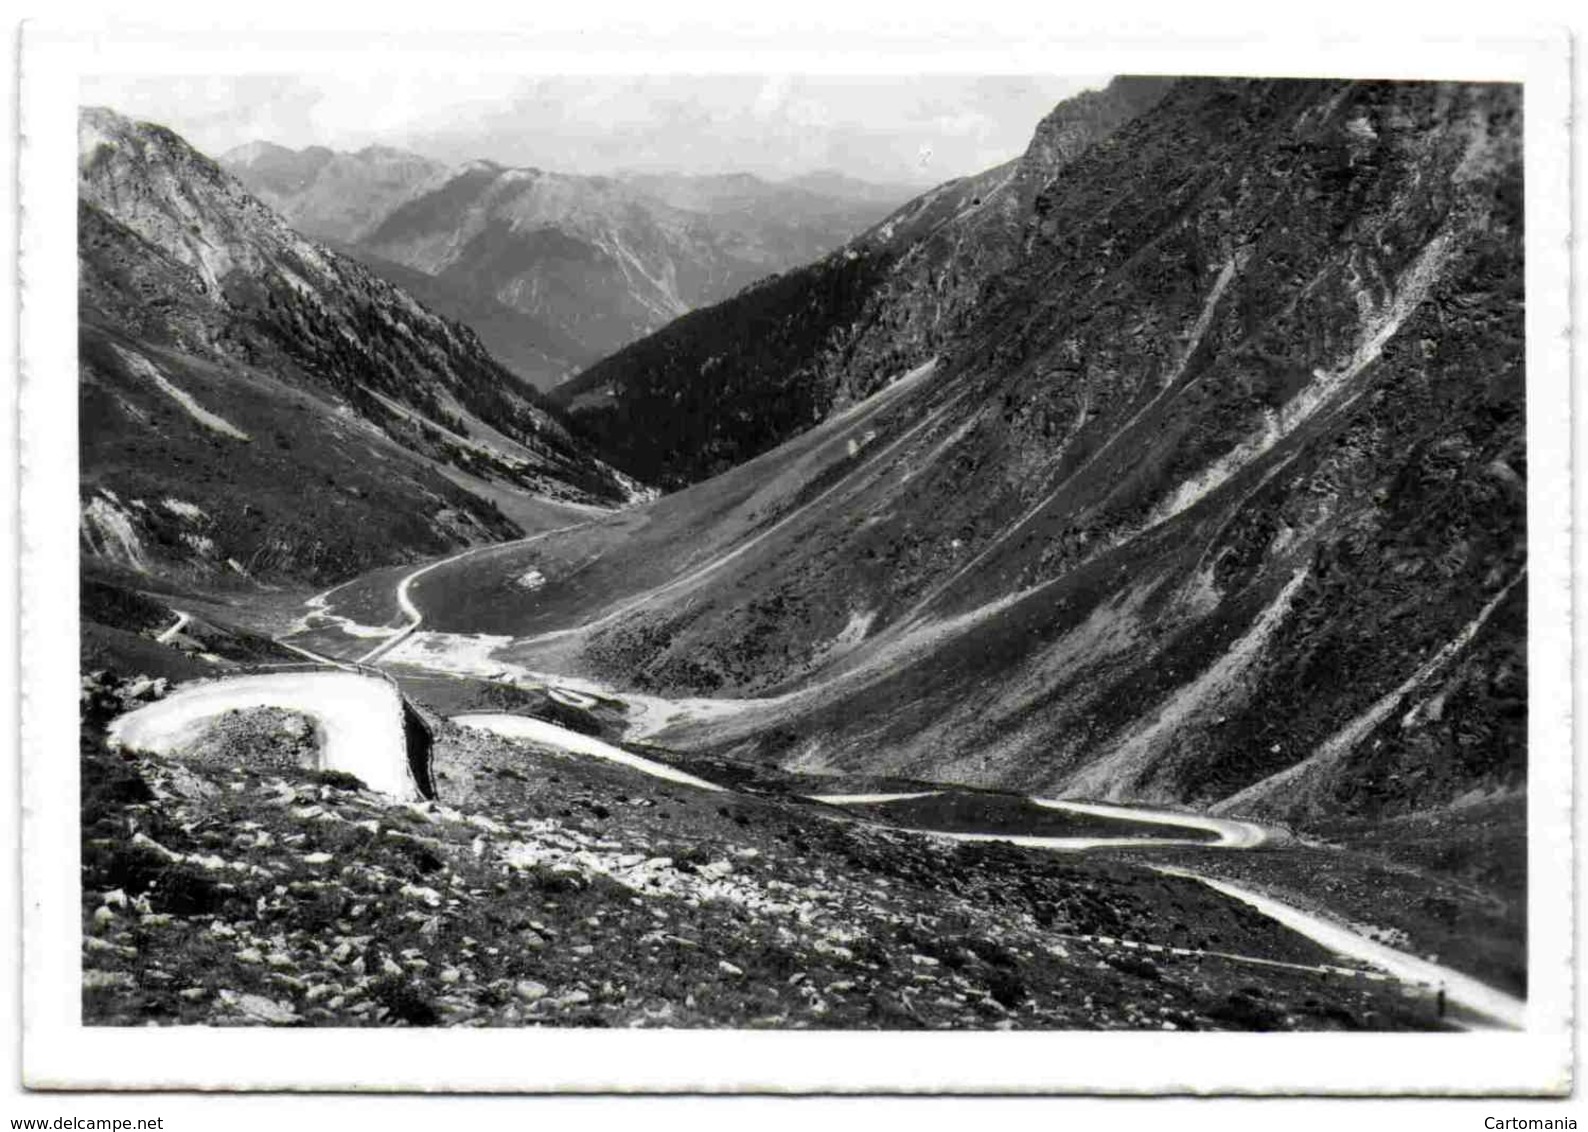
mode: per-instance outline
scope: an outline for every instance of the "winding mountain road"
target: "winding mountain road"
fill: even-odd
[[[157,635],[154,639],[157,643],[164,644],[170,643],[191,621],[191,614],[181,610],[172,609],[171,612],[177,614],[177,621]]]
[[[423,613],[412,600],[411,587],[418,579],[432,571],[484,552],[515,549],[554,535],[567,532],[589,524],[584,523],[569,525],[504,543],[493,543],[472,547],[446,558],[435,561],[418,568],[403,577],[396,587],[395,596],[399,608],[407,623],[394,634],[384,639],[357,661],[363,664],[372,664],[415,632],[423,622]]]
[[[1344,925],[1226,881],[1164,864],[1153,867],[1163,873],[1192,879],[1250,907],[1336,953],[1369,964],[1393,979],[1440,988],[1450,1003],[1488,1024],[1507,1029],[1526,1028],[1526,1003],[1448,967],[1381,945]],[[1005,842],[1018,846],[1048,851],[1079,852],[1113,848],[1150,849],[1184,847],[1250,850],[1270,843],[1274,832],[1259,824],[1233,818],[1067,800],[1031,797],[1028,801],[1040,807],[1083,815],[1214,833],[1216,841],[1185,837],[1052,837],[991,832],[914,830],[936,839],[963,842]],[[475,713],[453,717],[458,724],[618,763],[657,778],[721,793],[725,788],[677,769],[545,721],[501,713]],[[419,568],[404,577],[397,587],[396,599],[409,623],[363,657],[360,663],[372,663],[414,632],[424,617],[411,598],[411,585],[426,573],[497,546],[474,548]],[[835,806],[870,805],[935,796],[942,791],[808,795],[809,800]],[[518,546],[571,528],[563,528],[521,540]],[[704,572],[723,564],[715,561]]]
[[[828,497],[843,487],[842,480],[828,485],[764,529],[660,585],[626,599],[592,619],[565,628],[544,631],[521,639],[521,643],[545,642],[585,633],[620,619],[667,596],[693,587],[752,551],[805,516],[817,510]],[[814,439],[826,438],[889,405],[938,371],[935,356],[815,427],[809,435]],[[511,543],[475,548],[416,570],[399,584],[398,601],[411,624],[362,658],[367,664],[388,651],[417,629],[421,615],[406,595],[409,583],[425,573],[486,549],[516,546],[588,524],[575,524]],[[946,412],[946,404],[919,419],[864,459],[870,464],[885,463],[889,457]],[[967,395],[962,391],[955,400]]]
[[[216,717],[235,711],[272,707],[304,713],[314,720],[318,748],[317,769],[342,771],[356,776],[372,789],[403,799],[417,800],[422,796],[410,774],[403,723],[403,700],[396,687],[386,680],[353,672],[331,670],[250,675],[186,684],[161,699],[115,719],[108,732],[112,745],[164,754],[178,754],[198,739]]]
[[[1032,797],[1028,800],[1040,807],[1084,815],[1203,830],[1217,834],[1218,840],[1214,842],[1160,839],[1157,844],[1187,843],[1199,846],[1233,849],[1252,849],[1269,842],[1274,831],[1260,824],[1236,819],[1218,818],[1202,814],[1065,800]]]
[[[1448,967],[1383,945],[1329,919],[1304,911],[1247,888],[1175,866],[1157,865],[1153,868],[1162,874],[1190,878],[1245,904],[1336,953],[1363,961],[1401,980],[1443,988],[1448,1000],[1505,1029],[1526,1029],[1528,1003]]]
[[[1454,969],[1383,945],[1337,922],[1233,883],[1176,866],[1152,865],[1160,873],[1194,880],[1246,905],[1337,954],[1364,962],[1398,981],[1442,989],[1448,1002],[1482,1020],[1483,1025],[1504,1029],[1525,1029],[1527,1003]],[[916,830],[933,838],[963,842],[1003,842],[1034,849],[1071,852],[1108,848],[1151,848],[1184,847],[1250,850],[1269,843],[1274,832],[1256,823],[1180,812],[1032,797],[1026,800],[1041,807],[1097,817],[1209,831],[1219,835],[1216,842],[1187,838],[1054,837],[953,831]],[[943,791],[889,794],[813,795],[808,798],[832,805],[871,805],[935,796]],[[1310,969],[1341,974],[1341,969],[1319,967]],[[1222,956],[1249,962],[1250,957]]]
[[[178,755],[195,741],[218,715],[265,706],[302,712],[314,719],[319,747],[318,767],[353,773],[371,788],[405,800],[421,798],[408,764],[401,693],[389,680],[348,670],[349,666],[299,649],[330,670],[252,675],[193,683],[113,721],[108,735],[115,746]],[[1364,962],[1398,980],[1440,988],[1450,1003],[1496,1027],[1518,1029],[1526,1027],[1527,1003],[1448,967],[1376,943],[1344,925],[1226,881],[1169,865],[1156,865],[1157,872],[1192,879],[1245,904],[1336,953]],[[1077,838],[928,830],[912,831],[937,839],[970,842],[1002,842],[1038,849],[1075,852],[1103,848],[1212,847],[1246,851],[1267,843],[1269,832],[1255,823],[1174,812],[1032,797],[1034,805],[1088,815],[1216,832],[1217,842],[1186,838]],[[541,719],[498,713],[469,713],[453,717],[453,723],[620,764],[655,778],[712,792],[727,792],[725,787]],[[812,800],[838,806],[886,803],[935,796],[941,790],[894,794],[874,793],[814,795]]]
[[[1256,823],[1188,813],[1033,797],[1024,800],[1043,808],[1121,821],[1208,831],[1218,835],[1213,842],[1198,838],[1072,837],[1023,835],[1000,832],[923,831],[936,838],[966,842],[1008,842],[1022,847],[1059,851],[1084,851],[1102,848],[1129,848],[1187,846],[1201,848],[1251,849],[1269,842],[1272,831]],[[937,790],[908,793],[873,793],[806,795],[806,799],[835,806],[884,804],[938,796],[945,791]]]
[[[545,721],[524,716],[501,713],[469,713],[453,716],[451,721],[465,727],[488,731],[509,739],[525,739],[564,750],[624,765],[656,778],[713,792],[725,792],[725,788],[662,763],[639,756],[596,738],[584,735]]]
[[[829,805],[865,805],[890,803],[939,796],[944,792],[940,790],[903,793],[861,793],[847,794],[803,795],[809,800]]]

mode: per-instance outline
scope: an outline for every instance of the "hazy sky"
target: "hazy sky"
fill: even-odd
[[[84,80],[82,101],[167,125],[213,156],[247,141],[267,140],[294,148],[315,144],[351,150],[373,143],[401,146],[451,163],[480,158],[582,174],[634,169],[703,172],[745,171],[776,178],[828,168],[873,181],[932,183],[984,169],[1022,153],[1036,124],[1056,103],[1086,87],[1100,87],[1107,76],[679,76],[522,77],[501,75],[393,73],[374,79],[324,75],[191,77],[103,76]]]

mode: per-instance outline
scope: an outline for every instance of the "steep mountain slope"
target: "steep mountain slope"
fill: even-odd
[[[217,162],[238,178],[250,192],[283,216],[294,229],[319,239],[338,252],[364,264],[378,276],[410,293],[429,309],[472,328],[492,355],[514,374],[539,389],[550,388],[600,357],[545,321],[502,304],[486,289],[452,277],[444,280],[375,255],[358,244],[398,206],[451,176],[446,165],[405,151],[372,146],[352,154],[317,146],[297,151],[267,142],[254,142],[229,150]]]
[[[746,173],[702,176],[635,172],[621,176],[622,183],[672,208],[701,218],[718,234],[724,251],[767,272],[805,264],[822,256],[882,218],[910,194],[908,190],[848,181],[833,182],[829,193],[798,183],[772,183]],[[829,183],[816,176],[809,183],[819,185]]]
[[[1086,92],[1059,105],[1040,125],[1023,157],[973,177],[948,182],[918,197],[819,262],[762,284],[716,307],[695,312],[591,368],[555,393],[617,464],[669,489],[695,482],[757,455],[928,357],[961,334],[988,288],[1017,261],[1026,243],[1038,194],[1076,157],[1162,98],[1170,79],[1120,77],[1101,92]]]
[[[391,662],[556,673],[674,698],[671,717],[646,721],[653,740],[805,769],[854,770],[1282,816],[1383,815],[1501,801],[1526,785],[1525,434],[1519,90],[1509,86],[1196,79],[1177,82],[1152,107],[1071,156],[1057,175],[946,189],[898,220],[932,227],[930,208],[961,224],[1029,191],[1029,220],[974,253],[1001,263],[935,327],[924,304],[906,304],[895,337],[839,315],[826,329],[852,344],[823,423],[723,475],[591,528],[435,569],[414,589],[428,628],[391,655]],[[1045,123],[1032,150],[1061,155],[1076,136],[1061,114]],[[787,361],[815,380],[819,345]],[[921,295],[902,268],[875,285]],[[899,372],[923,350],[936,356],[884,385],[889,357]],[[953,280],[954,258],[918,287]]]
[[[82,537],[88,556],[138,573],[318,580],[522,531],[495,500],[524,500],[521,518],[539,508],[547,524],[631,498],[634,487],[570,437],[559,418],[499,366],[470,331],[436,316],[369,271],[299,236],[228,174],[166,129],[92,108],[80,116],[80,361]]]
[[[328,246],[368,267],[373,273],[409,293],[428,308],[473,330],[493,357],[516,376],[538,390],[546,392],[598,359],[598,355],[545,319],[508,307],[486,289],[454,276],[442,278],[387,260],[360,246],[327,239]]]

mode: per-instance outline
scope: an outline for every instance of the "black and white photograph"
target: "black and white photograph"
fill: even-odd
[[[835,70],[829,65],[589,66],[506,40],[490,67],[434,41],[342,69],[333,53],[232,64],[173,39],[109,46],[44,34],[25,182],[53,239],[22,255],[27,288],[59,298],[47,333],[24,319],[23,480],[24,562],[24,738],[26,886],[50,871],[48,906],[27,901],[29,1028],[42,1087],[838,1090],[1557,1092],[1569,1085],[1570,690],[1566,344],[1564,326],[1565,165],[1533,150],[1564,118],[1562,43],[1503,44],[1490,68],[1441,57],[1289,68],[1280,59],[1104,50]],[[395,1030],[447,1052],[415,1079],[328,1055],[379,1050]],[[664,1073],[643,1050],[724,1050]],[[158,1050],[256,1051],[212,1069]],[[1148,1058],[1105,1057],[1100,1033],[1132,1041]],[[621,1039],[625,1059],[561,1063]]]

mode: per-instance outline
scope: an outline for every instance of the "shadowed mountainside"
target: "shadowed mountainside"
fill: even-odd
[[[1036,197],[1074,158],[1160,99],[1173,80],[1121,77],[1102,92],[1086,92],[1061,104],[1039,125],[1023,157],[975,176],[950,181],[911,201],[818,262],[766,281],[715,307],[693,312],[597,364],[553,393],[618,466],[642,470],[645,481],[672,489],[715,475],[787,439],[930,357],[966,332],[987,288],[1018,261],[1033,223]]]
[[[518,516],[540,509],[551,520],[631,500],[635,485],[591,455],[547,405],[493,361],[471,331],[438,317],[368,270],[298,235],[213,162],[161,127],[90,108],[80,116],[79,193],[81,478],[83,547],[92,560],[140,574],[268,580],[340,578],[374,566],[522,533],[499,501],[522,501]]]

